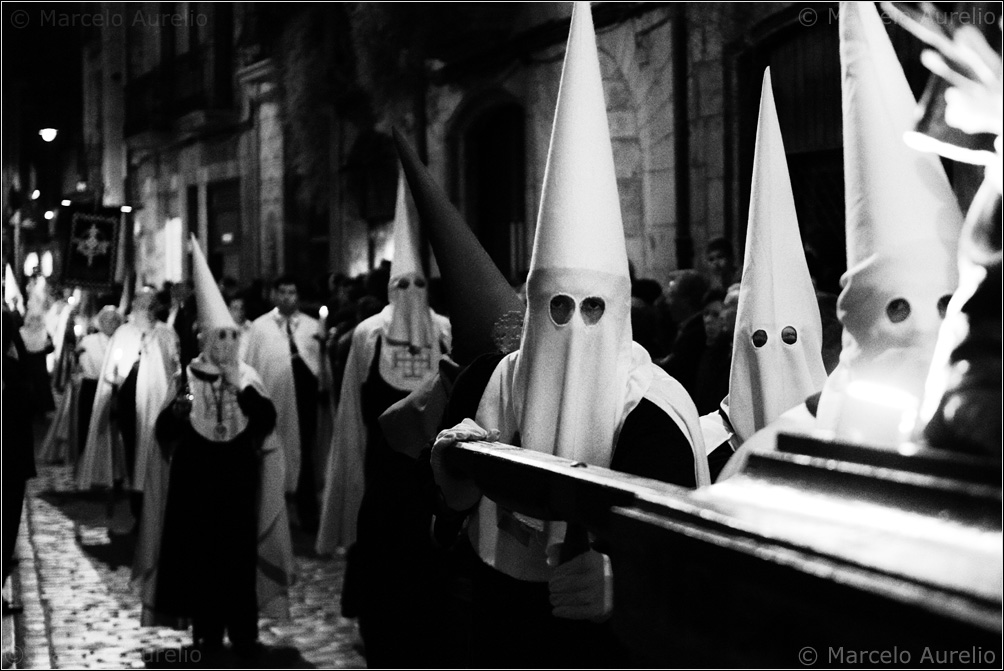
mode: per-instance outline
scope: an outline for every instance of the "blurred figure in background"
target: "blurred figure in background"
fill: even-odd
[[[683,270],[677,272],[670,282],[666,298],[667,305],[677,328],[677,334],[668,356],[656,362],[674,378],[681,383],[693,398],[697,390],[697,368],[702,354],[706,346],[706,338],[702,308],[702,301],[708,289],[708,280],[696,270]]]
[[[711,280],[709,287],[725,291],[733,284],[739,281],[735,266],[735,259],[731,245],[728,240],[723,237],[718,237],[709,241],[706,247],[705,258]]]
[[[15,548],[24,500],[26,480],[36,475],[34,456],[32,419],[33,413],[30,380],[25,364],[28,354],[21,339],[14,316],[5,303],[2,312],[2,340],[3,354],[2,377],[2,440],[3,462],[2,476],[3,564],[3,579],[5,583],[12,572]],[[3,615],[21,611],[21,604],[10,604],[5,597],[3,603]]]
[[[712,289],[705,295],[702,314],[706,336],[706,346],[701,355],[697,371],[697,394],[693,397],[700,415],[715,411],[728,392],[735,319],[735,305],[738,301],[738,286],[735,291],[728,294],[719,289]],[[732,304],[728,311],[725,306],[727,296],[731,296]],[[727,318],[731,314],[731,324]]]
[[[24,370],[30,378],[33,397],[32,404],[35,413],[43,416],[55,410],[55,404],[52,392],[47,360],[48,355],[54,352],[55,348],[51,338],[45,327],[42,313],[31,309],[27,314],[23,325],[20,329],[20,335],[26,350],[26,356],[23,362]]]

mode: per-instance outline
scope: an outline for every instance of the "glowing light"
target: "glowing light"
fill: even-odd
[[[37,200],[40,196],[40,190],[36,189],[32,192],[31,196],[31,200]]]
[[[47,220],[52,220],[54,216],[54,212],[50,210],[49,210],[44,213],[44,218]]]
[[[33,275],[35,270],[39,264],[39,259],[37,253],[31,252],[26,255],[23,267],[24,275],[29,276]]]
[[[41,267],[43,276],[50,277],[53,271],[53,255],[49,250],[43,253],[41,260]]]
[[[58,134],[58,130],[53,128],[44,128],[39,130],[39,134],[44,142],[52,142],[56,138]]]
[[[899,447],[910,435],[916,423],[919,401],[915,396],[897,387],[871,381],[855,380],[848,385],[836,434],[839,438],[856,442]]]
[[[221,241],[225,244],[229,244],[233,242],[234,237],[233,233],[223,233],[221,237]]]
[[[127,205],[123,205],[122,207],[121,205],[120,211],[127,214],[132,212],[133,208],[132,207]]]
[[[78,181],[75,188],[77,192],[81,192],[86,191],[87,187],[87,182],[85,181]]]
[[[323,320],[327,318],[328,314],[328,308],[325,306],[321,306],[319,310],[319,317]]]
[[[75,335],[79,338],[83,336],[84,334],[84,329],[82,325],[81,324],[78,324],[74,325],[74,331]]]
[[[65,199],[61,201],[61,206],[62,206],[66,207],[71,205],[71,201],[66,199]]]

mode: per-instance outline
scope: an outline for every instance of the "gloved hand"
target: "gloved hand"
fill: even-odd
[[[548,563],[555,567],[549,580],[550,598],[554,617],[602,622],[609,618],[613,607],[613,584],[610,557],[592,549],[562,564],[557,564],[560,548],[560,544],[548,549]]]
[[[435,480],[443,495],[446,505],[453,510],[462,511],[473,507],[481,497],[481,492],[473,480],[460,473],[451,470],[445,465],[448,452],[458,441],[497,441],[500,435],[498,430],[487,430],[480,427],[472,420],[468,418],[453,428],[440,432],[434,442],[431,454],[431,464]]]

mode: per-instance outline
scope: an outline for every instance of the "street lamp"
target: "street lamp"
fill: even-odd
[[[54,140],[58,134],[58,130],[53,128],[44,128],[39,130],[39,134],[44,142],[48,143]]]

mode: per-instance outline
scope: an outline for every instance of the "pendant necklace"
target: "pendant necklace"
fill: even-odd
[[[221,441],[226,438],[228,432],[227,428],[223,422],[223,406],[225,390],[225,381],[221,374],[219,392],[214,392],[217,409],[217,424],[215,428],[215,436]]]

